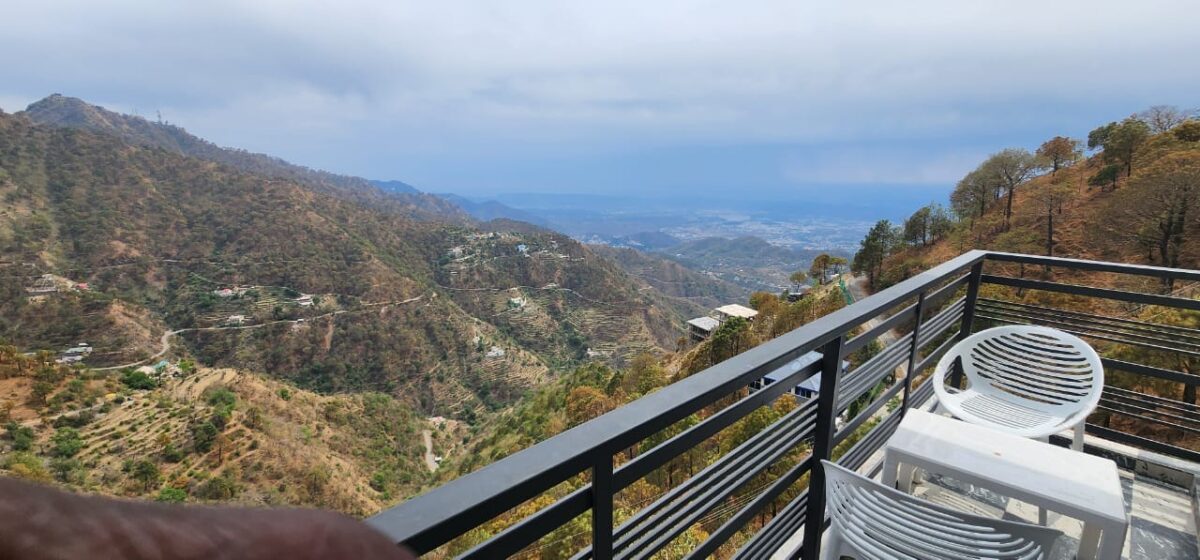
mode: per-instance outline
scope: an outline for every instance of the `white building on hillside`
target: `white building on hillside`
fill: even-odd
[[[738,304],[729,304],[716,308],[714,311],[717,320],[723,323],[734,317],[739,317],[749,321],[758,315],[758,311]]]

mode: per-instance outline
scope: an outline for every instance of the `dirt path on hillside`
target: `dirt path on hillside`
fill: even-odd
[[[422,436],[425,448],[424,459],[426,465],[430,472],[436,472],[438,465],[433,451],[432,434],[431,430],[425,429],[427,430],[422,430]]]
[[[847,288],[857,303],[870,295],[867,286],[867,277],[861,276],[851,276],[847,282]],[[891,329],[879,335],[877,339],[884,348],[894,343],[902,335],[894,329]],[[883,322],[888,317],[875,317],[863,323],[864,331],[873,328]],[[895,379],[902,380],[907,373],[907,363],[901,363],[896,370]]]
[[[850,276],[847,287],[856,302],[860,301],[870,295],[867,286],[867,277],[861,276]],[[899,338],[900,334],[893,329],[879,335],[878,339],[885,347],[889,345]],[[878,325],[884,321],[887,317],[876,317],[869,320],[864,323],[864,330],[868,330]]]
[[[185,332],[217,331],[226,330],[246,330],[284,323],[296,324],[344,314],[357,313],[377,308],[412,303],[423,299],[425,294],[404,300],[369,304],[365,304],[363,308],[351,310],[339,310],[312,317],[299,319],[270,321],[252,325],[213,327],[198,327],[179,329],[165,332],[161,338],[161,349],[154,355],[131,363],[97,368],[90,368],[94,371],[110,371],[139,366],[165,355],[170,349],[170,337]]]

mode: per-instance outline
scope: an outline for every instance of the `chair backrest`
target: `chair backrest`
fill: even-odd
[[[832,519],[833,542],[839,541],[858,553],[861,558],[939,560],[989,559],[1030,560],[1049,558],[1061,532],[1041,526],[976,516],[933,504],[877,483],[831,462],[822,461],[826,480],[827,508]]]
[[[960,360],[971,390],[987,393],[994,397],[1018,403],[1026,407],[1060,415],[1065,410],[1093,411],[1099,401],[1104,383],[1104,375],[1100,357],[1086,342],[1068,333],[1046,327],[1025,325],[1014,325],[987,329],[966,338],[954,346],[938,363],[934,380],[935,388],[944,386],[946,376],[956,360]]]

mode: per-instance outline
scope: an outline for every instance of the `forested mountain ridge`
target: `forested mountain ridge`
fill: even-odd
[[[34,103],[18,114],[26,117],[39,124],[84,130],[111,135],[130,145],[156,147],[175,153],[199,158],[227,165],[233,168],[258,175],[298,182],[312,188],[334,193],[404,214],[417,219],[467,223],[471,218],[458,207],[441,197],[423,193],[399,181],[371,181],[361,178],[331,173],[294,164],[273,156],[220,146],[191,134],[181,127],[160,121],[154,122],[138,116],[117,113],[72,97],[54,94]]]
[[[869,276],[877,288],[892,284],[972,248],[1189,268],[1200,265],[1200,121],[1173,107],[1156,107],[1139,114],[1095,128],[1086,141],[1059,136],[1048,140],[1034,153],[1016,147],[993,154],[957,183],[947,206],[935,204],[919,209],[901,225],[880,221],[865,238],[855,258],[855,269]]]
[[[632,352],[673,346],[678,335],[676,305],[568,238],[521,232],[482,232],[468,226],[424,221],[302,183],[250,173],[221,164],[78,129],[40,126],[23,116],[0,116],[0,190],[5,218],[0,238],[6,298],[0,311],[0,337],[23,348],[53,349],[85,339],[97,347],[95,364],[116,365],[156,354],[162,330],[182,330],[167,342],[184,345],[206,364],[264,371],[322,391],[373,389],[401,395],[426,412],[452,415],[495,408],[513,402],[556,367],[592,357],[617,359]],[[111,304],[139,309],[142,336],[115,336],[102,320]],[[87,283],[88,289],[62,289],[50,298],[24,297],[42,273],[51,273],[69,283]]]

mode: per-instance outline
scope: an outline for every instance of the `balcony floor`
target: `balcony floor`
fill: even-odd
[[[1126,539],[1123,557],[1130,560],[1194,560],[1200,557],[1197,546],[1192,497],[1186,489],[1126,471],[1120,471],[1127,509],[1131,514],[1131,527]],[[914,493],[932,502],[985,516],[1036,523],[1038,516],[1037,507],[945,478],[933,477],[914,487]],[[1050,512],[1048,517],[1049,525],[1064,532],[1066,545],[1060,543],[1057,558],[1066,559],[1074,558],[1082,528],[1081,522]]]

